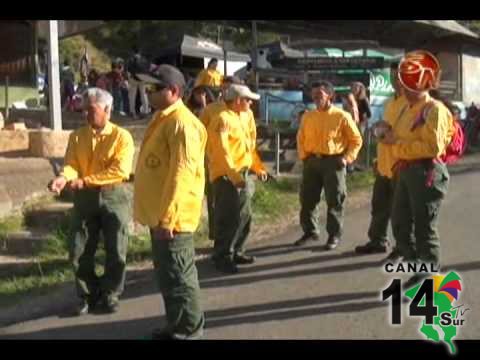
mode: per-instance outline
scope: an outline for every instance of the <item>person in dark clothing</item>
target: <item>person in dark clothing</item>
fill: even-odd
[[[206,106],[214,101],[214,97],[206,86],[201,85],[194,88],[187,102],[187,107],[198,117],[200,116]]]
[[[364,84],[360,82],[355,82],[351,84],[351,90],[354,97],[356,101],[358,109],[359,123],[359,129],[363,136],[366,126],[367,128],[369,118],[372,116],[366,88]]]
[[[112,64],[112,70],[107,74],[108,82],[108,86],[109,90],[112,95],[114,100],[113,109],[115,114],[125,115],[123,108],[123,99],[121,89],[123,85],[124,79],[124,67],[122,59],[116,59]]]
[[[355,101],[357,109],[358,121],[357,125],[360,132],[364,141],[362,142],[366,143],[365,138],[366,132],[368,128],[368,122],[372,115],[371,112],[369,101],[367,94],[367,90],[364,84],[360,82],[353,82],[351,85],[351,93]],[[357,162],[353,164],[351,164],[348,170],[350,172],[354,170],[362,171],[363,169],[358,166],[358,159]],[[366,150],[361,149],[361,152]]]
[[[137,91],[139,94],[141,102],[140,114],[145,115],[149,113],[150,108],[145,85],[137,76],[138,73],[145,73],[149,71],[150,64],[149,63],[137,47],[132,47],[133,54],[128,61],[126,68],[128,76],[129,92],[129,103],[130,107],[129,111],[130,115],[137,119],[138,115],[136,109],[136,105]]]

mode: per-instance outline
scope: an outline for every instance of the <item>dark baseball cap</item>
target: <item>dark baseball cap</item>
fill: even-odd
[[[141,81],[152,84],[158,84],[162,86],[168,87],[176,85],[183,89],[186,84],[184,75],[176,67],[166,64],[164,64],[159,66],[152,71],[148,73],[141,73],[135,74]]]

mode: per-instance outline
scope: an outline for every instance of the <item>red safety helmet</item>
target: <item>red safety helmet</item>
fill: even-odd
[[[399,65],[398,72],[398,77],[401,84],[407,89],[414,92],[426,91],[437,88],[440,80],[441,72],[440,64],[434,55],[427,51],[423,50],[417,50],[405,54]]]

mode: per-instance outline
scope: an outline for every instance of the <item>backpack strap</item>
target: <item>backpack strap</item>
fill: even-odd
[[[420,111],[411,128],[411,131],[413,131],[418,127],[425,124],[427,118],[430,110],[433,108],[434,103],[435,102],[431,101],[425,104]]]

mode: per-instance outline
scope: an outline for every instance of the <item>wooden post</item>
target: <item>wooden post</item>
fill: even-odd
[[[222,44],[224,60],[224,76],[227,76],[227,51],[225,45],[226,33],[225,29],[225,25],[223,25],[222,30]]]
[[[252,63],[252,70],[254,75],[255,81],[255,91],[258,91],[259,85],[259,79],[257,69],[257,50],[258,46],[257,31],[257,26],[256,21],[252,21],[252,34],[253,42]]]
[[[265,95],[265,122],[268,126],[269,122],[269,95],[267,92]]]
[[[280,174],[280,134],[279,130],[276,130],[276,167],[275,171],[277,178]]]
[[[10,77],[6,76],[5,81],[5,121],[7,121],[9,117],[9,78]]]

